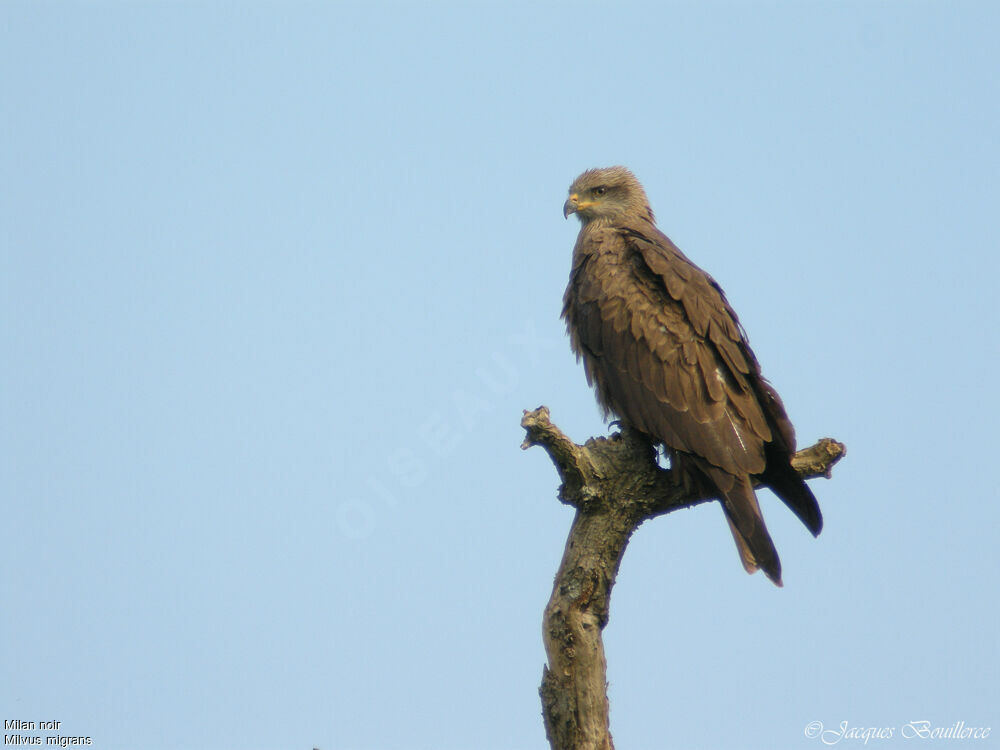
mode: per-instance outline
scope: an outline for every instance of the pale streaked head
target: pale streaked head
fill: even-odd
[[[568,218],[570,214],[575,213],[583,224],[598,219],[644,218],[653,223],[653,214],[642,186],[630,170],[621,166],[604,168],[587,170],[575,179],[569,190],[569,197],[564,206],[564,216]]]

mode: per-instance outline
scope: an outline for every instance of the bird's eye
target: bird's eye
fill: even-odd
[[[603,195],[607,192],[607,186],[600,186],[593,189],[593,194],[598,196]]]

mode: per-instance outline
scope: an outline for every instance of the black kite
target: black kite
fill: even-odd
[[[688,481],[719,496],[747,572],[761,568],[774,583],[781,586],[781,563],[766,527],[751,482],[756,479],[773,490],[816,536],[822,528],[822,516],[814,495],[789,463],[795,448],[795,433],[777,393],[764,378],[738,319],[715,280],[691,262],[657,227],[643,188],[631,172],[621,166],[586,171],[573,182],[563,214],[577,213],[582,225],[575,247],[563,312],[574,349],[604,410],[668,450],[672,464]]]

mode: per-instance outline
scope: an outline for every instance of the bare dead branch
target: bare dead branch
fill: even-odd
[[[545,610],[543,632],[548,663],[544,668],[540,692],[547,735],[553,750],[614,750],[609,729],[606,666],[601,634],[608,621],[611,590],[630,536],[647,519],[714,499],[679,481],[672,472],[657,465],[655,449],[642,435],[626,430],[607,438],[594,438],[579,446],[550,421],[547,407],[525,412],[521,423],[527,434],[521,448],[539,445],[549,454],[562,480],[558,498],[577,509],[549,602]],[[844,445],[826,437],[794,455],[792,464],[803,478],[830,477],[832,468],[847,452]]]

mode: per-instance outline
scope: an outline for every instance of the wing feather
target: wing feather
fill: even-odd
[[[780,579],[780,568],[750,486],[750,476],[773,477],[776,491],[816,534],[822,520],[814,498],[790,468],[789,457],[794,449],[794,433],[778,396],[763,378],[736,317],[715,280],[692,264],[661,232],[647,224],[640,228],[629,226],[580,233],[563,311],[573,344],[604,409],[678,453],[687,456],[720,493],[735,535],[744,541],[755,563]],[[784,465],[773,471],[769,466],[774,460]]]

